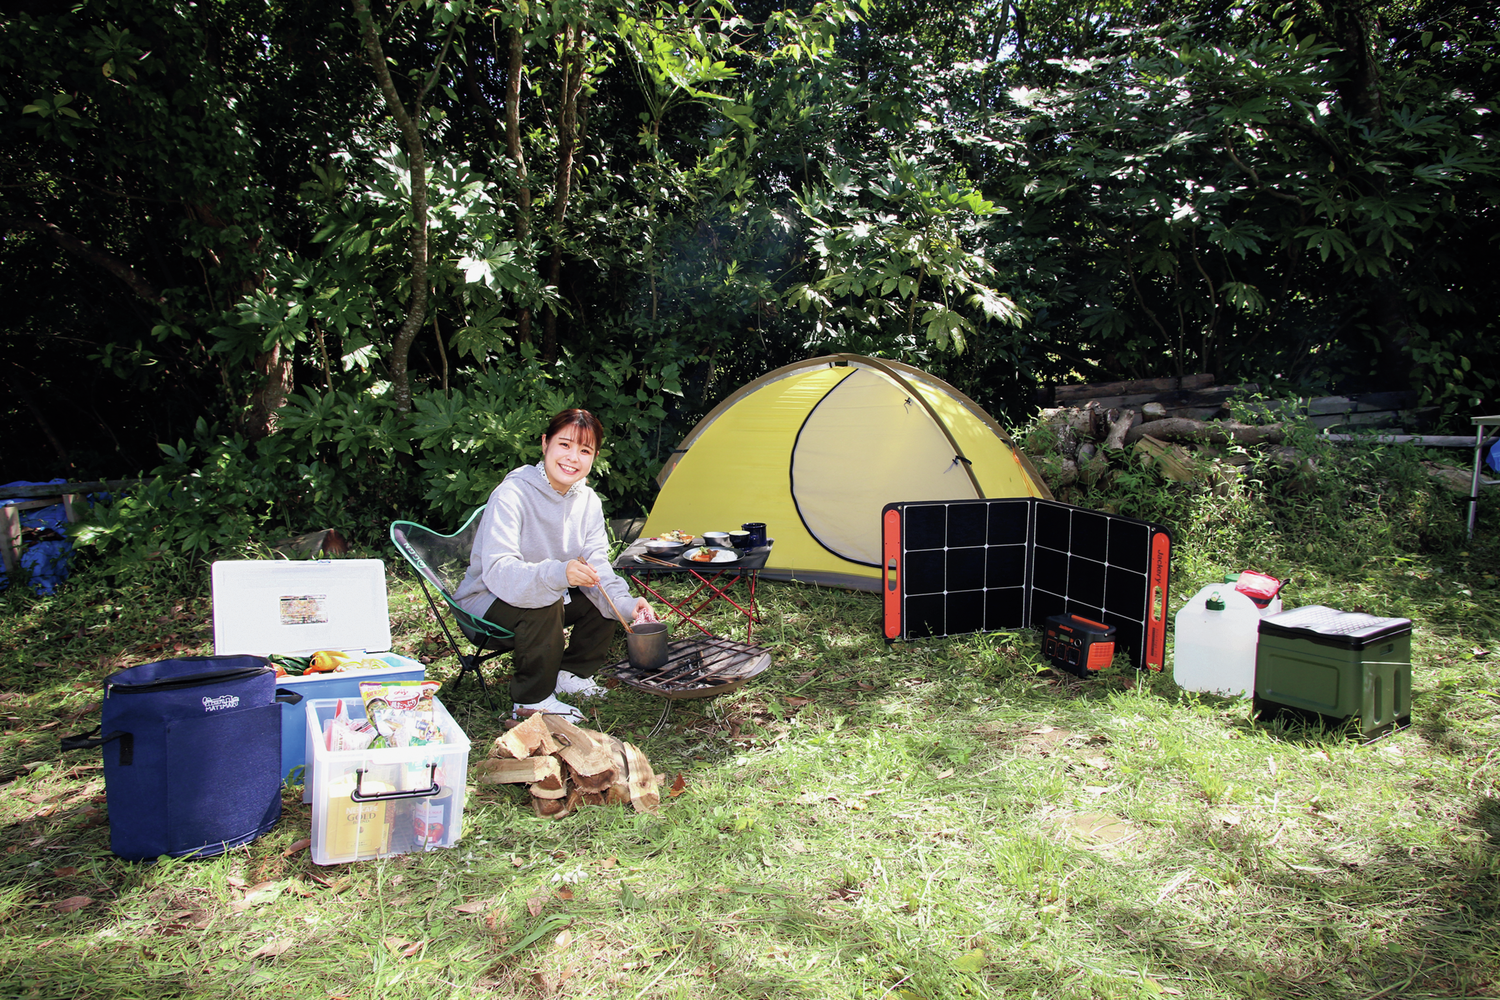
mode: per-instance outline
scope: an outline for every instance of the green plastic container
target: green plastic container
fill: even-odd
[[[1266,617],[1260,622],[1257,648],[1255,692],[1258,706],[1285,706],[1337,719],[1359,716],[1361,731],[1367,735],[1393,725],[1407,725],[1411,712],[1411,621],[1403,618],[1385,618],[1312,605]]]

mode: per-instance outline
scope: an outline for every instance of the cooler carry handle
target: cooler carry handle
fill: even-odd
[[[295,705],[302,700],[304,696],[292,690],[283,688],[277,688],[275,692],[275,702]]]
[[[430,788],[402,791],[394,791],[383,793],[371,793],[367,794],[362,792],[362,777],[366,769],[356,769],[356,787],[349,797],[356,802],[430,797],[438,795],[442,789],[435,777],[438,762],[432,762],[430,766]]]
[[[60,749],[64,751],[102,747],[107,743],[117,739],[120,741],[120,750],[119,764],[124,765],[133,764],[133,733],[116,730],[106,735],[100,736],[102,725],[91,732],[60,739]]]

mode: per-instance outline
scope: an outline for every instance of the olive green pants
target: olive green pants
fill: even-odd
[[[605,617],[578,588],[570,588],[568,602],[560,600],[544,608],[518,608],[496,598],[484,618],[515,632],[515,649],[512,658],[513,673],[510,688],[513,701],[522,704],[536,703],[554,694],[558,672],[565,669],[581,677],[591,677],[602,664],[615,634],[616,620]],[[565,645],[564,630],[570,625],[573,630]]]

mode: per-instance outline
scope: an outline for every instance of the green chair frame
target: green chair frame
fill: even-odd
[[[412,521],[398,520],[391,524],[389,534],[393,545],[416,572],[426,598],[461,666],[460,672],[452,682],[455,689],[464,676],[472,672],[487,702],[494,704],[481,669],[482,663],[514,649],[514,632],[467,611],[456,602],[454,594],[466,573],[478,522],[485,509],[483,505],[472,513],[461,528],[447,536]],[[474,645],[473,651],[466,653],[449,628],[444,614],[433,595],[433,590],[437,591],[461,633]]]

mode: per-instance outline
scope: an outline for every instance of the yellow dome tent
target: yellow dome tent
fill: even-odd
[[[740,388],[723,401],[685,437],[657,477],[661,489],[641,534],[648,537],[676,529],[698,535],[711,530],[733,530],[745,522],[762,521],[776,544],[762,576],[873,591],[880,590],[881,514],[886,503],[1012,497],[1052,498],[1044,482],[998,424],[982,407],[948,384],[916,368],[894,361],[841,354],[806,360],[776,370]]]

